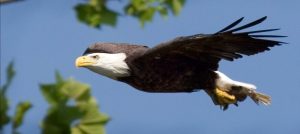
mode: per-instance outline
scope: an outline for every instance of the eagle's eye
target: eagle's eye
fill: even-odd
[[[98,60],[99,59],[99,55],[90,56],[93,57],[91,58]]]

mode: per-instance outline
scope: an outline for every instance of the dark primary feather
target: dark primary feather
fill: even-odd
[[[243,32],[239,34],[251,34],[256,33],[267,32],[281,30],[277,28],[278,29],[271,29],[259,30],[247,32]]]
[[[221,33],[228,30],[232,28],[241,22],[244,18],[245,17],[243,17],[239,19],[226,27],[216,33]]]
[[[262,23],[265,19],[266,21],[267,16],[263,17],[257,20],[242,26],[235,29],[233,29],[226,32],[234,33],[233,32],[245,29],[256,25]],[[223,31],[225,32],[227,31],[225,31]]]

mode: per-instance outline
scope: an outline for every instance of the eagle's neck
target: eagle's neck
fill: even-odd
[[[130,70],[126,62],[125,61],[126,57],[127,57],[125,53],[118,53],[114,54],[104,53],[96,53],[98,54],[100,58],[96,66],[92,66],[88,67],[87,68],[94,72],[108,77],[113,79],[117,79],[121,77],[131,76],[130,75]]]

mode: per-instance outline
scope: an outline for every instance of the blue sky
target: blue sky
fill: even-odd
[[[246,1],[234,0],[228,1],[210,0],[188,1],[178,17],[172,16],[165,20],[157,15],[152,23],[146,24],[145,28],[140,28],[138,21],[130,17],[121,17],[116,28],[104,27],[100,30],[94,29],[82,24],[77,21],[73,7],[80,1],[76,0],[63,1],[59,0],[48,1],[44,0],[27,1],[1,6],[1,84],[3,80],[5,68],[11,60],[15,60],[15,67],[17,74],[8,93],[13,107],[21,100],[30,100],[34,106],[29,112],[20,131],[25,134],[34,133],[39,133],[39,125],[48,107],[39,90],[39,84],[53,82],[55,69],[59,71],[66,78],[71,77],[91,85],[93,94],[100,104],[101,110],[113,117],[106,127],[108,134],[118,134],[122,133],[137,134],[164,134],[168,133],[177,134],[187,133],[192,134],[216,134],[231,133],[235,134],[242,133],[248,134],[257,133],[267,133],[280,134],[284,133],[299,134],[300,110],[299,100],[300,96],[300,44],[299,38],[300,30],[300,18],[298,14],[300,2],[295,0],[286,1],[272,0],[256,0]],[[234,62],[222,61],[220,70],[232,78],[238,80],[255,84],[260,91],[272,96],[272,104],[268,107],[258,106],[249,99],[242,103],[238,107],[230,107],[225,113],[218,108],[204,92],[171,94],[155,94],[141,92],[125,84],[100,76],[85,69],[76,69],[73,62],[77,56],[81,55],[88,45],[97,42],[126,42],[147,45],[151,47],[160,42],[168,40],[177,36],[201,33],[213,33],[241,17],[245,17],[245,23],[264,16],[268,16],[266,22],[252,29],[281,28],[281,30],[273,33],[290,36],[281,40],[289,43],[289,44],[274,48],[269,52],[241,59]],[[125,2],[112,1],[108,4],[115,9],[121,7]]]

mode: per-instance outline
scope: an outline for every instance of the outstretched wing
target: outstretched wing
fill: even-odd
[[[244,19],[241,18],[231,24],[218,32],[214,34],[200,34],[189,36],[178,37],[170,41],[162,43],[155,47],[149,50],[142,56],[135,60],[142,60],[146,61],[151,62],[151,59],[158,59],[156,58],[167,60],[176,57],[180,56],[195,60],[195,61],[205,63],[209,69],[216,70],[218,67],[218,62],[222,59],[232,61],[235,59],[241,58],[245,55],[252,55],[269,50],[271,46],[272,47],[284,44],[284,42],[266,39],[264,38],[271,38],[284,37],[286,36],[270,35],[264,35],[260,33],[275,31],[280,29],[270,29],[253,31],[245,32],[239,32],[239,31],[256,25],[264,21],[267,17],[266,16],[257,20],[242,26],[235,28],[234,27],[240,23]]]

